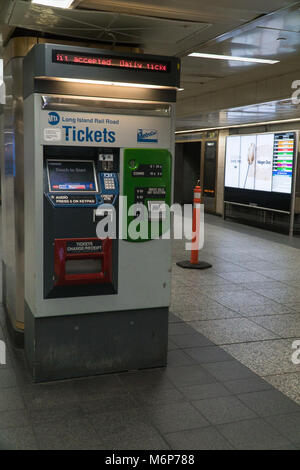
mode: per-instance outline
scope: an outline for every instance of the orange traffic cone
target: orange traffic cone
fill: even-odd
[[[194,238],[192,241],[195,245],[197,247],[191,250],[191,254],[190,261],[186,260],[186,261],[177,262],[176,264],[182,268],[195,269],[207,269],[213,266],[206,262],[199,261],[199,250],[200,224],[200,209],[202,200],[201,199],[201,195],[202,191],[201,189],[200,182],[199,180],[194,189],[194,198],[192,224],[192,230]]]

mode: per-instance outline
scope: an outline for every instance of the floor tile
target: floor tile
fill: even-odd
[[[94,396],[97,397],[98,395],[100,398],[102,394],[114,392],[121,392],[123,389],[123,385],[117,374],[109,374],[105,375],[78,379],[72,381],[72,392],[74,391],[77,397],[81,400],[85,400],[86,398]]]
[[[196,332],[192,334],[188,334],[172,336],[172,341],[180,348],[186,349],[187,348],[196,348],[209,346],[213,346],[215,344],[207,338],[200,334]]]
[[[100,439],[88,418],[81,418],[83,419],[56,423],[46,423],[34,427],[34,429],[40,449],[45,450],[84,450],[101,448]]]
[[[258,414],[258,415],[263,417],[288,413],[298,412],[300,408],[296,403],[288,398],[276,389],[263,391],[254,392],[243,394],[238,395],[238,398],[247,406]]]
[[[277,335],[283,338],[300,338],[300,314],[296,313],[294,314],[290,314],[271,316],[260,316],[253,318],[253,321],[264,328],[265,328]]]
[[[185,397],[183,393],[175,388],[169,389],[158,389],[154,387],[145,389],[135,391],[137,392],[132,391],[132,394],[135,400],[138,405],[143,406],[154,404],[164,404],[180,402],[185,401]]]
[[[79,402],[81,410],[85,413],[103,412],[119,410],[120,411],[129,410],[135,407],[136,403],[132,395],[125,391],[122,393],[112,393],[101,396],[101,398],[96,399],[93,397],[85,401]]]
[[[227,424],[219,425],[218,429],[223,436],[237,449],[244,450],[262,450],[275,449],[284,446],[289,446],[290,442],[271,426],[262,419],[253,419]]]
[[[78,401],[78,397],[73,389],[73,385],[71,381],[55,383],[57,382],[43,384],[31,384],[23,388],[23,396],[26,406],[30,409],[35,409],[50,408],[56,405],[66,404],[71,402]]]
[[[13,370],[9,368],[3,368],[3,370],[1,365],[0,368],[0,391],[5,388],[7,388],[16,387],[17,383],[16,375],[15,374]]]
[[[260,272],[261,274],[279,281],[298,280],[300,280],[300,278],[299,269],[290,269],[284,268],[282,269],[266,271],[262,270]]]
[[[0,436],[0,447],[11,450],[37,450],[38,448],[37,440],[35,436],[31,427],[29,426],[22,427],[13,427],[1,429]]]
[[[165,437],[167,441],[170,445],[172,449],[179,450],[229,450],[234,449],[225,438],[213,427],[208,427],[203,429],[197,429],[166,434]]]
[[[216,379],[200,365],[191,365],[193,366],[173,367],[169,367],[167,370],[167,375],[169,379],[172,383],[178,387],[186,386],[191,385],[198,385],[211,383],[216,382]]]
[[[263,282],[268,280],[268,278],[256,272],[247,271],[249,272],[228,273],[223,273],[219,275],[225,279],[225,280],[236,283],[244,283],[259,282]]]
[[[195,332],[193,328],[184,322],[179,322],[181,323],[177,323],[169,325],[169,336],[174,340],[173,336],[180,335],[187,335],[194,334]]]
[[[217,274],[209,272],[211,270],[198,271],[200,270],[186,270],[183,279],[182,277],[182,282],[188,286],[193,285],[205,286],[226,285],[230,283]]]
[[[292,301],[294,302],[290,302],[288,306],[289,306],[289,309],[290,307],[293,311],[300,312],[300,302],[296,302]]]
[[[244,306],[246,307],[240,309],[240,313],[242,316],[251,317],[271,315],[281,315],[285,314],[294,313],[292,309],[282,304],[273,303],[271,304],[265,304],[261,306]]]
[[[241,317],[240,313],[226,307],[214,301],[213,303],[202,307],[197,309],[187,310],[181,311],[179,314],[182,319],[186,322],[201,320],[208,320],[221,319]]]
[[[209,398],[223,397],[231,395],[231,393],[228,388],[221,384],[222,383],[214,383],[198,385],[195,385],[180,387],[181,392],[188,400],[193,401]]]
[[[263,328],[251,321],[245,318],[232,319],[191,322],[192,326],[198,331],[209,338],[213,342],[220,345],[263,340],[276,338],[277,336],[273,333]]]
[[[252,378],[246,379],[242,379],[226,381],[225,380],[224,385],[231,393],[236,394],[251,392],[271,389],[272,387],[268,382],[257,376]]]
[[[213,363],[203,364],[202,367],[206,370],[219,381],[224,382],[232,380],[243,379],[252,379],[257,376],[249,369],[235,360],[231,360],[233,361],[229,361]]]
[[[173,387],[172,383],[168,379],[165,369],[149,369],[147,370],[135,371],[120,373],[119,378],[123,385],[129,390],[143,389],[145,388],[152,387],[168,389]]]
[[[273,375],[291,372],[297,372],[299,366],[293,364],[291,358],[293,350],[292,347],[292,341],[287,339],[282,340],[276,340],[246,343],[222,346],[226,351],[242,363],[261,376]]]
[[[171,299],[170,310],[174,315],[180,316],[181,311],[193,310],[197,309],[199,305],[203,306],[210,303],[210,299],[204,296],[199,296],[199,295],[192,297],[187,295],[185,299],[184,299],[180,296],[175,296],[173,295]],[[173,326],[172,322],[169,326]]]
[[[279,375],[267,376],[263,378],[274,387],[279,390],[287,396],[292,399],[300,405],[300,371],[295,373],[286,373]]]
[[[169,322],[170,323],[176,323],[181,321],[180,318],[170,312],[169,313],[169,318],[168,316]]]
[[[299,302],[300,300],[300,293],[298,288],[297,287],[284,285],[282,283],[282,288],[280,289],[276,288],[275,290],[274,288],[264,289],[263,294],[265,297],[277,302],[289,304],[289,302]]]
[[[222,293],[215,297],[218,302],[229,308],[236,310],[240,308],[244,308],[246,306],[254,306],[268,304],[270,303],[270,298],[268,298],[259,294],[255,293],[251,291],[247,292],[235,292],[234,295],[225,295]]]
[[[230,281],[223,285],[207,286],[198,286],[198,284],[196,289],[194,289],[198,295],[200,294],[208,297],[208,299],[213,300],[214,300],[215,296],[217,296],[220,294],[226,295],[226,297],[229,293],[232,294],[238,292],[243,292],[246,290],[244,286],[240,284],[234,283]],[[207,303],[210,305],[210,302]]]
[[[269,261],[265,261],[261,260],[262,261],[251,261],[244,263],[244,265],[245,269],[258,272],[261,271],[265,271],[265,275],[267,276],[268,271],[280,270],[280,265],[275,263],[270,263]]]
[[[31,423],[35,426],[42,425],[46,423],[63,423],[67,421],[77,420],[83,417],[84,413],[79,403],[75,402],[70,403],[66,403],[62,405],[55,405],[51,407],[45,408],[36,408],[30,409],[29,415]]]
[[[291,444],[287,444],[283,446],[279,446],[271,450],[277,450],[279,451],[284,450],[289,451],[294,450],[292,451],[298,450],[300,449],[300,445],[299,444],[297,445]]]
[[[113,431],[113,433],[108,433],[104,435],[100,431],[101,445],[100,449],[109,450],[168,450],[169,448],[167,443],[154,427],[146,423],[126,423]]]
[[[21,410],[25,408],[24,402],[22,396],[17,388],[9,388],[5,389],[0,390],[0,412],[4,411]]]
[[[171,340],[169,336],[168,341],[168,351],[172,351],[180,348],[179,347],[179,346],[172,341],[172,338]]]
[[[209,424],[202,414],[197,411],[190,403],[177,403],[169,404],[171,403],[163,405],[154,405],[148,408],[148,412],[149,420],[163,433],[173,432],[181,430],[204,427]]]
[[[265,420],[283,435],[292,442],[296,444],[299,443],[300,431],[300,408],[299,412],[282,415],[265,417]]]
[[[232,396],[228,397],[210,398],[197,401],[193,401],[193,404],[210,423],[214,425],[239,421],[246,419],[255,418],[257,415],[246,406],[237,398]]]
[[[212,346],[208,347],[194,348],[184,350],[188,355],[200,364],[205,363],[217,362],[232,361],[233,357],[224,351],[224,350],[217,346]]]
[[[197,362],[193,357],[182,350],[175,350],[173,351],[169,351],[167,361],[168,366],[172,367],[179,366],[189,365],[197,363]]]
[[[0,411],[0,430],[2,429],[20,427],[25,427],[30,426],[30,419],[27,410],[23,409],[19,410],[5,411]],[[0,437],[1,435],[1,430],[0,432]]]
[[[248,271],[248,268],[242,266],[227,262],[224,261],[223,263],[218,263],[213,265],[214,269],[215,269],[216,273],[220,274],[225,273],[246,272]]]
[[[259,281],[240,282],[242,283],[238,284],[245,289],[247,289],[261,295],[264,295],[264,290],[267,289],[273,288],[274,289],[281,289],[284,285],[281,281],[277,281],[273,279],[265,277]]]
[[[300,244],[292,246],[296,239],[239,225],[213,217],[208,217],[205,245],[200,257],[212,263],[213,267],[205,272],[182,270],[173,262],[172,289],[172,309],[169,316],[170,329],[168,368],[142,371],[135,371],[50,384],[32,384],[25,364],[23,352],[9,347],[9,363],[0,370],[0,437],[5,434],[15,448],[47,448],[125,450],[141,449],[164,450],[171,446],[175,449],[300,449],[299,426],[300,380],[299,366],[291,362],[293,335],[298,339],[298,320],[300,312],[300,279],[299,252]],[[174,241],[174,261],[186,258],[183,241]],[[0,306],[0,339],[6,332],[3,310]]]

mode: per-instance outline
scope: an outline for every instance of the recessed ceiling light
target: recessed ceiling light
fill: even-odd
[[[70,7],[74,0],[31,0],[33,4],[37,4],[52,7],[61,8],[65,8],[65,9]]]
[[[254,58],[250,58],[234,56],[220,55],[216,54],[198,53],[192,53],[188,55],[191,57],[197,57],[211,59],[226,60],[231,61],[235,61],[248,62],[257,63],[274,64],[280,62],[277,60],[262,59]]]

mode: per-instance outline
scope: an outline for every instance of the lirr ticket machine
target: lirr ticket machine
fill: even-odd
[[[143,204],[150,212],[162,204],[171,204],[174,145],[174,119],[176,91],[179,86],[180,63],[177,58],[140,55],[123,56],[116,52],[59,45],[45,44],[35,46],[24,60],[24,101],[25,261],[25,352],[35,382],[126,370],[164,366],[167,360],[168,311],[170,299],[171,258],[171,239],[162,239],[163,229],[160,221],[159,236],[146,239],[135,238],[127,230],[134,215],[126,219],[126,210],[133,204]],[[114,213],[115,236],[98,236],[97,225],[108,212]]]

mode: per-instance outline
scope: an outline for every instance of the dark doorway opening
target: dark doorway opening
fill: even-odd
[[[193,189],[201,175],[200,176],[201,146],[201,142],[188,142],[184,143],[177,143],[175,149],[175,175],[174,182],[174,202],[181,204],[188,204],[193,202]]]

